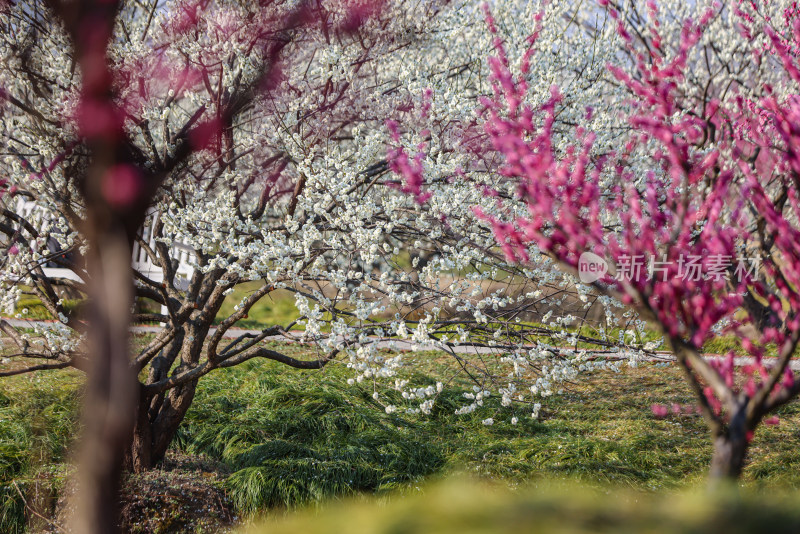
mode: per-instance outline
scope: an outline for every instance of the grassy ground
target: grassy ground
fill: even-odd
[[[234,368],[218,371],[201,380],[195,401],[174,445],[175,453],[190,458],[202,458],[214,473],[208,482],[211,494],[218,489],[231,501],[234,514],[248,516],[267,510],[287,509],[326,502],[333,498],[410,490],[432,477],[466,472],[513,488],[541,480],[576,479],[593,488],[624,487],[647,491],[692,487],[702,482],[711,453],[703,421],[695,414],[654,418],[649,405],[692,402],[677,370],[647,365],[615,374],[603,373],[570,388],[565,395],[546,400],[538,421],[519,413],[519,425],[509,423],[511,414],[493,398],[484,411],[456,417],[452,410],[462,404],[458,390],[442,395],[432,416],[385,414],[371,397],[372,389],[345,383],[346,370],[336,367],[310,372],[291,370],[273,362],[249,362]],[[68,472],[66,452],[75,435],[81,378],[74,372],[49,373],[0,380],[0,532],[20,532],[31,507],[48,514]],[[752,488],[800,487],[799,407],[795,403],[783,409],[781,425],[759,429],[742,484]],[[422,373],[441,364],[433,354],[411,353],[406,359],[419,359]],[[295,344],[282,350],[297,354],[310,349]],[[480,421],[493,415],[497,423],[485,427]]]
[[[299,314],[295,305],[295,298],[291,292],[284,290],[276,290],[258,301],[250,310],[247,317],[238,322],[237,326],[241,328],[262,328],[266,325],[280,325],[285,327],[298,318]],[[263,285],[261,281],[239,284],[231,294],[227,296],[217,317],[224,318],[232,314],[235,306],[251,293]],[[295,326],[296,330],[303,327]]]

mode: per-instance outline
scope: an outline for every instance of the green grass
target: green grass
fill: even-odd
[[[386,494],[397,489],[407,493],[431,477],[465,473],[515,488],[550,479],[577,481],[590,488],[626,487],[647,492],[701,486],[710,457],[708,434],[700,417],[694,414],[654,418],[650,404],[693,403],[677,369],[644,365],[637,369],[625,368],[620,374],[602,373],[569,388],[565,395],[544,400],[539,420],[532,420],[525,411],[517,411],[518,425],[510,424],[511,412],[492,396],[483,411],[457,417],[453,411],[464,403],[459,390],[445,390],[432,415],[386,414],[374,400],[367,384],[348,386],[346,369],[332,365],[322,371],[295,371],[274,362],[254,361],[215,372],[200,381],[194,403],[173,446],[189,454],[203,454],[225,466],[224,487],[241,514],[249,515],[269,509],[292,509],[357,495]],[[55,492],[63,480],[69,446],[76,432],[81,377],[72,371],[1,379],[0,383],[0,532],[23,533],[25,511],[16,486],[26,495],[44,486]],[[748,488],[800,488],[800,449],[795,445],[800,408],[793,403],[782,410],[782,425],[758,429],[742,482]],[[434,372],[440,375],[447,360],[433,353],[408,353],[405,360],[415,360],[416,383],[425,383]],[[310,357],[308,346],[282,344],[281,349],[293,356]],[[481,421],[491,415],[497,423],[485,427]]]
[[[445,461],[442,451],[414,433],[415,424],[400,418],[387,416],[378,410],[362,390],[349,387],[338,378],[318,374],[298,373],[259,363],[249,363],[210,378],[200,385],[197,398],[178,437],[178,444],[184,451],[195,454],[201,453],[224,461],[233,472],[226,482],[230,495],[240,511],[247,514],[275,506],[292,507],[356,492],[382,492],[438,471]]]
[[[294,295],[288,291],[279,289],[272,292],[255,303],[248,313],[247,317],[237,322],[237,326],[244,328],[257,328],[272,325],[280,325],[285,327],[298,318],[299,314],[296,308]],[[237,285],[232,293],[227,296],[218,314],[218,318],[225,318],[234,312],[234,307],[244,298],[262,286],[264,282],[256,281]]]
[[[238,322],[237,326],[241,328],[257,328],[272,325],[279,325],[286,326],[299,317],[295,304],[295,299],[291,292],[279,289],[260,299],[251,309],[247,317]],[[14,314],[24,319],[41,320],[54,320],[54,318],[37,297],[28,295],[23,297],[18,301]],[[257,281],[238,285],[231,294],[226,297],[218,315],[220,320],[230,315],[239,302],[263,284]],[[148,312],[159,313],[161,306],[148,299],[141,299],[139,306],[141,312]],[[64,299],[64,306],[68,313],[78,312],[85,301],[78,299]],[[303,329],[302,325],[297,325],[295,329]]]
[[[24,532],[26,510],[19,493],[26,495],[31,506],[40,504],[32,496],[53,496],[64,481],[68,468],[65,461],[78,422],[77,417],[79,401],[79,379],[76,373],[62,372],[45,375],[36,375],[3,379],[0,383],[0,532],[11,534]]]
[[[14,315],[24,319],[41,320],[55,320],[55,318],[45,307],[39,299],[33,296],[24,296],[18,301]],[[74,313],[79,313],[84,301],[77,299],[63,299],[63,306],[68,315]]]

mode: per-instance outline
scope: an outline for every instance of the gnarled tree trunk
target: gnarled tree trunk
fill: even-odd
[[[133,472],[143,472],[156,466],[162,461],[184,418],[192,402],[196,387],[196,382],[192,382],[173,389],[165,396],[148,397],[142,396],[139,403],[134,431],[130,446],[126,454],[126,469]]]
[[[177,431],[193,401],[196,390],[197,379],[173,387],[162,393],[147,393],[147,386],[156,384],[168,378],[172,374],[178,373],[182,368],[196,364],[202,355],[203,343],[209,331],[210,321],[190,320],[180,327],[173,339],[151,363],[146,385],[141,385],[140,399],[137,410],[135,427],[130,446],[126,454],[126,469],[135,472],[141,472],[154,467],[162,461]],[[172,369],[177,360],[178,366]]]

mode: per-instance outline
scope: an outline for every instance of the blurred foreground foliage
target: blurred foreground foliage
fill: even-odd
[[[629,490],[608,488],[602,491],[563,482],[540,482],[534,486],[515,491],[470,479],[451,478],[404,496],[383,502],[374,499],[340,503],[323,511],[310,510],[277,520],[266,521],[242,530],[242,534],[331,534],[345,532],[372,534],[420,534],[425,533],[450,534],[517,533],[600,534],[695,534],[800,533],[800,496],[777,492],[769,494],[740,491],[736,488],[721,488],[712,493],[700,491],[677,493],[642,493]]]

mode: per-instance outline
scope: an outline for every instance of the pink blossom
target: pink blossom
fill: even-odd
[[[763,422],[766,425],[775,426],[780,424],[780,418],[777,416],[771,416],[773,417],[765,418]]]
[[[596,290],[613,295],[646,315],[674,345],[679,362],[691,377],[701,411],[720,428],[732,423],[732,413],[744,413],[748,423],[738,430],[751,434],[758,422],[753,414],[770,412],[800,392],[788,362],[800,341],[800,227],[796,224],[800,206],[800,95],[777,96],[767,84],[759,87],[762,98],[750,100],[726,89],[700,105],[680,92],[690,64],[690,56],[720,6],[703,11],[697,20],[683,21],[676,52],[661,53],[663,38],[656,2],[647,2],[651,47],[638,46],[623,16],[600,0],[614,20],[633,68],[608,65],[609,72],[630,95],[630,111],[624,116],[632,131],[613,154],[596,157],[595,135],[588,126],[593,110],[586,109],[586,124],[577,125],[571,143],[556,135],[557,109],[564,104],[558,87],[553,87],[547,100],[536,108],[529,103],[526,77],[537,36],[536,29],[528,41],[520,68],[514,72],[488,7],[484,15],[495,49],[489,60],[491,92],[480,99],[479,113],[490,147],[481,144],[480,150],[503,158],[497,173],[513,183],[528,212],[523,216],[507,217],[498,196],[498,216],[476,208],[473,213],[491,226],[496,242],[509,261],[529,263],[528,248],[534,245],[565,267],[575,268],[579,254],[589,251],[620,265],[634,257],[663,260],[668,264],[657,278],[635,272],[594,285]],[[800,82],[800,23],[793,9],[783,32],[765,28],[770,48],[757,52],[781,67],[786,87]],[[390,151],[390,166],[403,180],[403,190],[419,197],[423,180],[424,144],[412,159],[401,147]],[[764,237],[753,235],[753,227],[767,237],[771,249],[756,272],[732,275],[731,270],[720,269],[718,258],[737,258],[743,251],[758,250]],[[735,336],[753,363],[737,368],[734,350],[718,360],[703,360],[703,345],[720,334]],[[750,12],[760,9],[756,3],[733,9],[749,37],[756,31]],[[637,151],[651,154],[650,173],[640,176],[630,160]],[[652,405],[653,414],[663,418],[670,411],[664,406]],[[399,144],[399,126],[388,124],[394,143]],[[615,213],[617,225],[610,230],[605,217]],[[764,356],[777,346],[778,364]],[[709,143],[709,131],[726,131]],[[692,257],[697,276],[687,276]],[[775,189],[785,192],[777,203]]]
[[[77,119],[81,134],[88,138],[118,138],[123,135],[123,116],[119,109],[110,102],[102,100],[97,100],[90,98],[83,98],[77,110]]]
[[[660,404],[654,404],[650,406],[655,417],[662,418],[666,417],[669,413],[668,407]]]
[[[127,208],[138,200],[142,192],[144,184],[140,171],[131,165],[125,164],[120,164],[109,169],[103,178],[101,189],[103,197],[109,205],[115,208]]]

